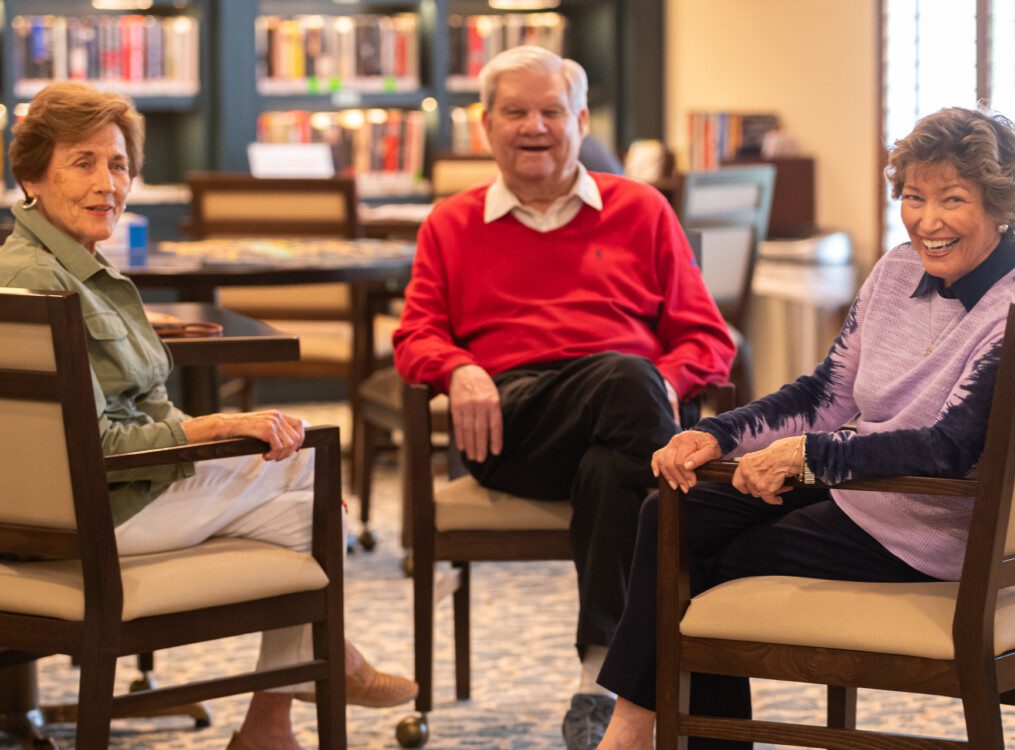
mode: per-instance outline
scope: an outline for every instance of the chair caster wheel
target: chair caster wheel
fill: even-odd
[[[378,538],[375,532],[365,529],[359,534],[358,541],[359,545],[366,551],[370,551],[374,550],[378,542]]]
[[[429,727],[425,713],[418,716],[408,716],[399,721],[396,730],[396,738],[402,748],[419,748],[424,746],[429,738]]]
[[[414,563],[412,554],[408,554],[404,556],[402,563],[402,570],[404,575],[409,578],[413,578],[414,568]]]

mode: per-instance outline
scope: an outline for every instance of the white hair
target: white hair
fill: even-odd
[[[587,108],[588,79],[586,73],[582,66],[573,60],[564,58],[544,48],[533,45],[522,45],[505,50],[493,57],[482,69],[479,75],[481,104],[488,113],[492,109],[499,75],[506,72],[524,70],[535,73],[553,74],[559,72],[563,75],[567,90],[569,103],[573,112],[577,113]]]

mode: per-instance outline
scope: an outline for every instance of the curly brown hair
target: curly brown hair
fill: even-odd
[[[127,96],[117,93],[101,91],[87,84],[76,82],[60,82],[47,85],[32,99],[26,117],[14,127],[14,135],[8,151],[12,172],[19,184],[42,179],[49,165],[56,143],[76,143],[93,135],[109,124],[115,124],[123,132],[128,159],[128,169],[131,179],[139,173],[143,164],[145,129],[144,119]]]
[[[984,211],[1010,226],[1009,232],[1015,232],[1015,124],[1000,113],[956,107],[942,109],[920,119],[910,134],[895,142],[890,152],[885,174],[891,184],[892,196],[897,199],[901,196],[904,183],[913,170],[942,165],[952,166],[959,177],[981,188]]]

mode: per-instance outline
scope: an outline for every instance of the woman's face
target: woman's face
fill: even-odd
[[[38,209],[52,223],[94,253],[97,242],[110,237],[123,210],[130,186],[129,163],[124,136],[119,127],[111,123],[79,143],[56,143],[46,171],[39,181],[25,181],[24,185],[29,196],[38,198]]]
[[[1000,240],[998,229],[999,220],[984,210],[981,189],[976,185],[959,177],[953,166],[943,164],[909,167],[902,191],[901,218],[927,272],[943,279],[948,286],[975,268],[989,256]]]

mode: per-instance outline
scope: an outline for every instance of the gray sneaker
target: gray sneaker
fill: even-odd
[[[604,695],[579,693],[572,697],[570,709],[566,713],[562,723],[562,732],[567,750],[595,750],[602,739],[613,712],[615,703],[614,699]]]

